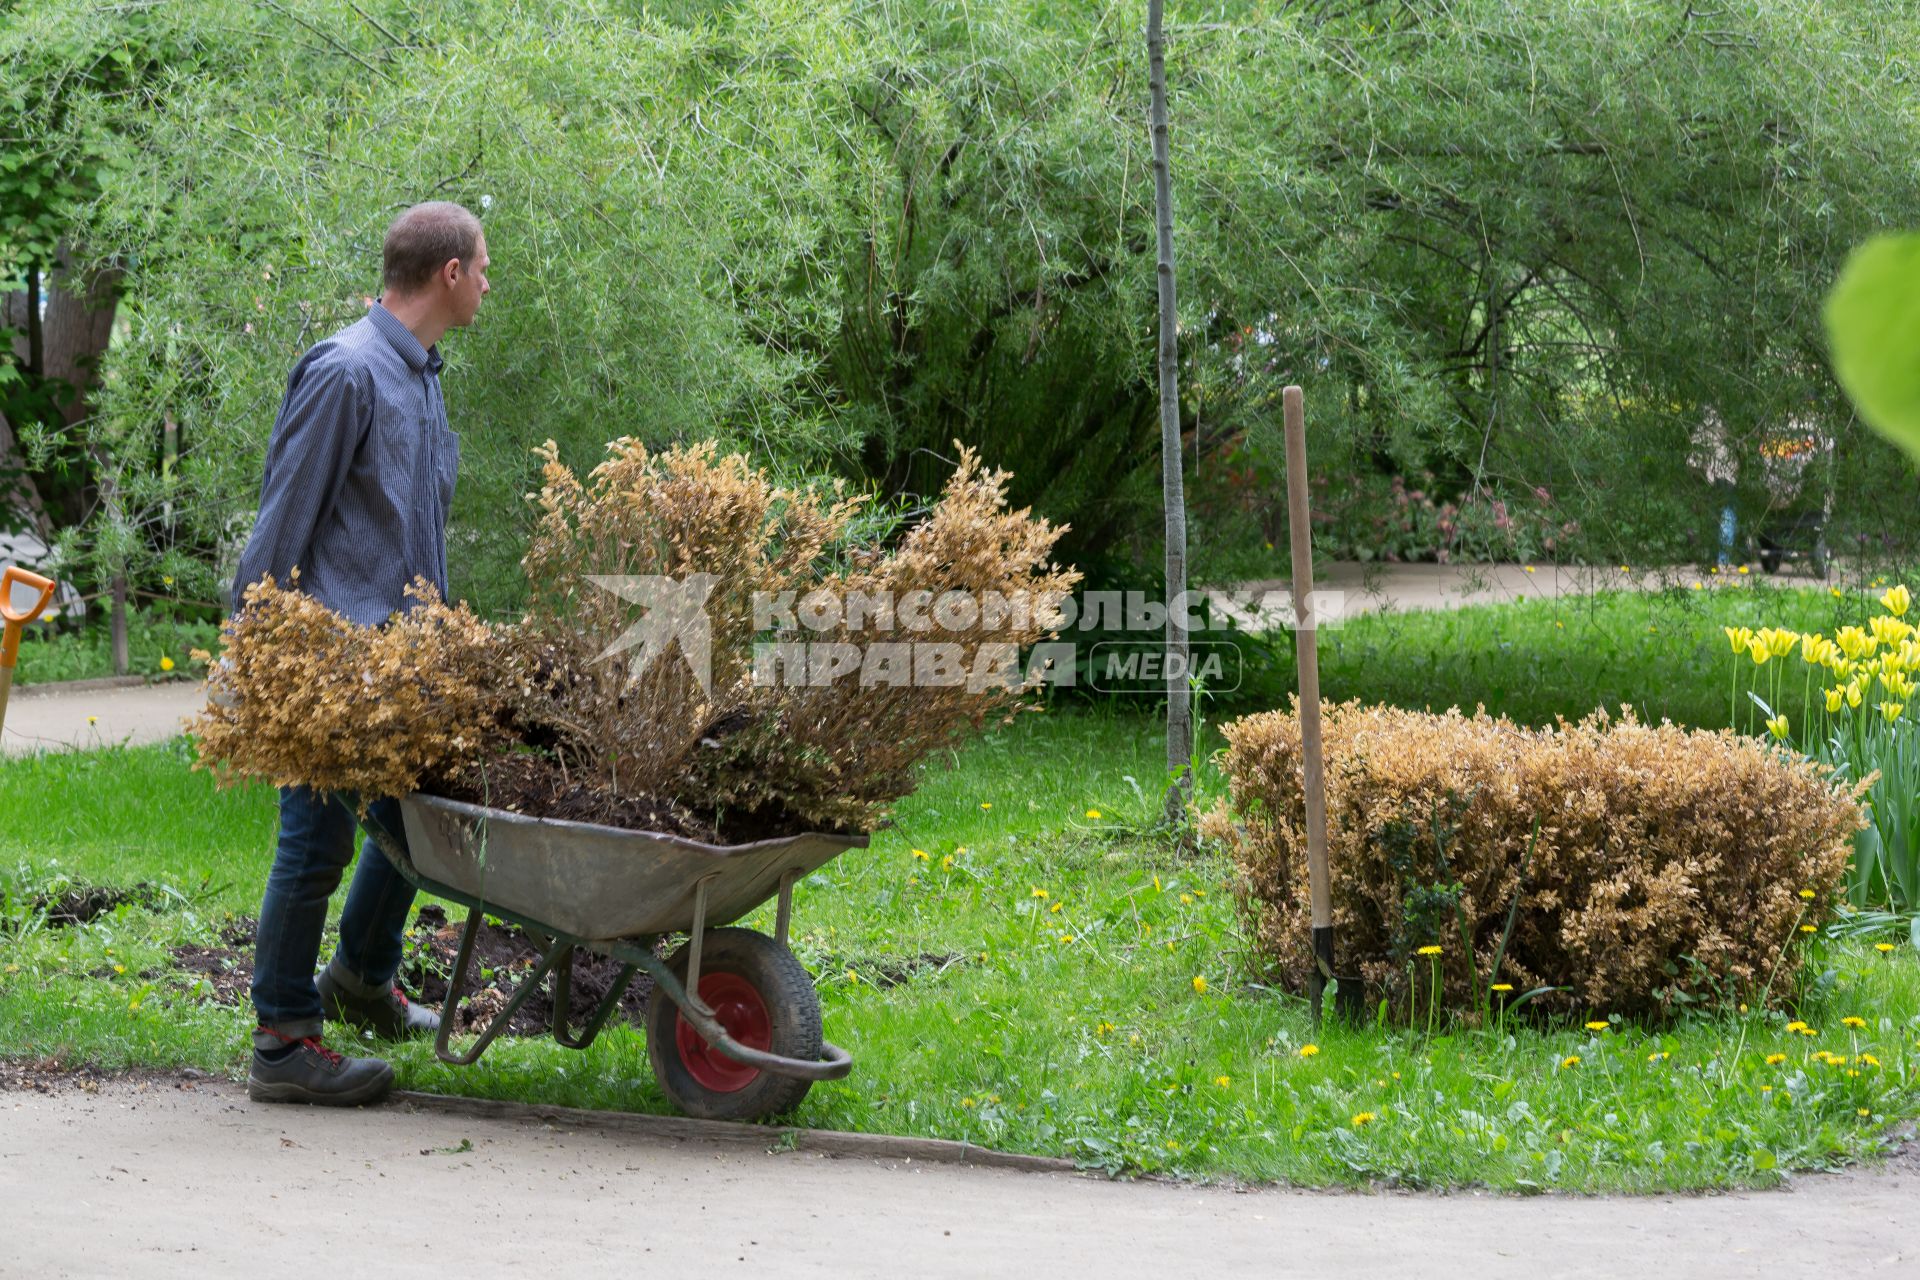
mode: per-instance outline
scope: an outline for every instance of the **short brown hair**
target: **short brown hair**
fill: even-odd
[[[386,287],[402,294],[417,291],[429,283],[449,260],[458,259],[464,264],[474,256],[482,230],[479,219],[465,207],[453,202],[434,201],[414,205],[395,218],[386,231],[383,248],[383,279]]]

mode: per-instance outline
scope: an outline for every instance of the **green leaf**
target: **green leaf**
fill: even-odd
[[[1827,299],[1824,317],[1836,375],[1865,421],[1920,462],[1920,359],[1914,354],[1920,351],[1920,234],[1877,236],[1853,252]]]
[[[1757,1170],[1765,1171],[1774,1169],[1777,1165],[1777,1159],[1773,1152],[1764,1148],[1758,1148],[1753,1151],[1752,1156],[1753,1167]]]

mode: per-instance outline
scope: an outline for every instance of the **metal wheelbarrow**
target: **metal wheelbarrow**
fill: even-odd
[[[399,799],[405,842],[370,814],[360,822],[401,875],[418,889],[469,908],[434,1047],[440,1061],[463,1066],[476,1061],[551,972],[554,984],[553,1035],[565,1048],[584,1049],[597,1038],[637,971],[655,983],[645,1013],[649,1055],[662,1091],[685,1113],[700,1118],[750,1120],[792,1109],[815,1081],[842,1078],[852,1069],[848,1053],[823,1039],[821,1012],[811,976],[787,947],[793,884],[849,848],[866,847],[867,836],[808,834],[735,846],[717,846],[666,835],[525,815],[422,794]],[[535,936],[543,957],[465,1051],[449,1047],[480,923],[486,914],[516,923]],[[569,1002],[573,952],[579,948],[622,962],[621,973],[582,1027],[571,1026]],[[726,926],[774,897],[778,902],[774,934]],[[663,962],[654,951],[660,938],[682,933],[688,941]]]

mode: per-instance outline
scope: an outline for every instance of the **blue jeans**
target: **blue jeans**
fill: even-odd
[[[301,787],[281,789],[279,841],[259,916],[252,996],[260,1024],[294,1039],[322,1034],[323,1011],[314,976],[330,899],[354,855],[356,822],[352,811],[336,797]],[[365,843],[343,908],[334,965],[365,986],[382,990],[391,984],[401,959],[404,925],[416,892],[369,838]],[[371,804],[370,815],[403,842],[405,836],[398,804],[389,798]]]

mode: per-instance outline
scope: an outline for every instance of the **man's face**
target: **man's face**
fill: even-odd
[[[490,288],[487,277],[490,262],[485,239],[483,235],[477,238],[474,254],[469,260],[459,265],[453,284],[453,327],[462,327],[471,324],[484,297]]]

